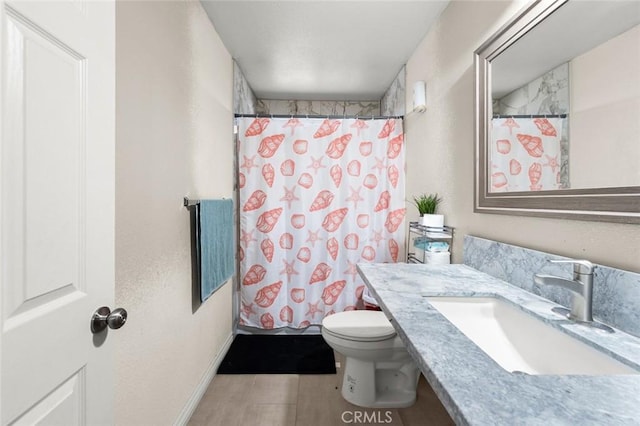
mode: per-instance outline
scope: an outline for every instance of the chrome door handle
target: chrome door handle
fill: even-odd
[[[91,319],[91,331],[95,334],[104,330],[108,327],[112,329],[119,329],[124,325],[127,319],[127,311],[122,308],[118,308],[111,311],[108,307],[104,306],[97,309],[94,313]]]

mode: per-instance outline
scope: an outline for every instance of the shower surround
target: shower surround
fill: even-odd
[[[276,100],[258,99],[256,107],[257,114],[292,115],[329,116],[335,116],[368,117],[380,115],[380,101],[331,101],[309,100]]]

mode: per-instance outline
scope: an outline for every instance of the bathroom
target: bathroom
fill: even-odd
[[[192,278],[189,216],[182,204],[183,197],[206,198],[230,197],[233,193],[234,157],[233,137],[234,61],[199,2],[129,2],[115,4],[115,182],[113,267],[115,299],[110,307],[125,307],[130,315],[124,328],[108,333],[114,356],[112,423],[126,425],[185,424],[206,388],[205,378],[211,378],[213,367],[233,338],[235,328],[233,285],[225,284],[194,312],[192,305]],[[413,109],[410,91],[416,81],[427,82],[427,111],[405,115],[406,199],[415,194],[434,191],[442,196],[446,224],[456,228],[452,248],[452,263],[463,263],[464,235],[468,235],[572,258],[583,258],[598,264],[640,274],[640,229],[637,224],[474,212],[475,183],[474,176],[474,52],[528,3],[520,1],[450,1],[410,56],[405,65],[406,112]],[[407,220],[417,220],[417,211],[407,202]]]

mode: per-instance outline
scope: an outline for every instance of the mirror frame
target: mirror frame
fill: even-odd
[[[475,169],[474,212],[513,215],[545,217],[640,224],[640,186],[576,189],[528,192],[490,193],[487,172],[487,165],[490,125],[492,112],[491,61],[569,0],[534,0],[526,6],[511,20],[501,28],[474,52],[475,84],[474,98],[475,104],[474,130],[475,144]]]

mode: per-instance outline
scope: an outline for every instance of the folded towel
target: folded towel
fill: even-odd
[[[233,201],[229,199],[223,200],[201,200],[199,206],[199,221],[200,227],[199,238],[201,299],[202,303],[234,275],[234,236]]]
[[[449,250],[449,244],[446,242],[418,240],[417,237],[414,241],[414,247],[430,252],[445,252]]]

